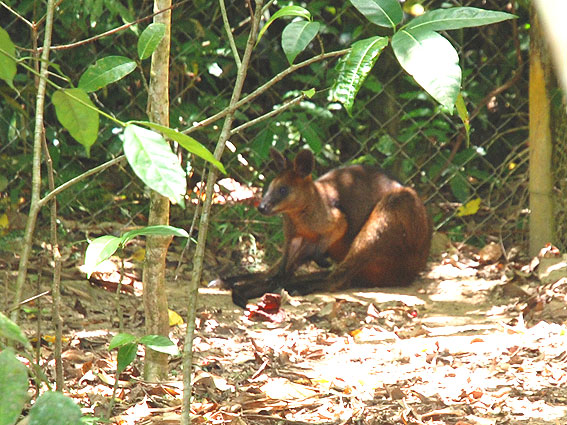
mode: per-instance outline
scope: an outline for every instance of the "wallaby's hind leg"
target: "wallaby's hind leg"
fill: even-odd
[[[398,251],[392,246],[392,240],[397,238],[404,232],[396,218],[395,215],[384,209],[384,205],[379,203],[372,212],[368,220],[354,240],[346,256],[326,278],[322,279],[318,276],[313,278],[307,277],[300,281],[298,280],[284,286],[289,291],[295,291],[302,294],[320,291],[333,291],[352,286],[379,286],[391,269],[395,266],[396,259],[392,250]]]
[[[328,280],[329,285],[327,289],[334,290],[350,286],[386,286],[400,284],[409,284],[425,264],[430,242],[429,224],[425,209],[413,190],[408,188],[401,188],[386,195],[374,208],[365,224],[352,243],[347,255],[330,276]]]
[[[263,295],[267,292],[275,292],[278,288],[278,282],[264,276],[260,276],[256,279],[244,280],[236,283],[232,288],[232,300],[235,305],[245,308],[248,301],[250,299],[259,297]]]
[[[232,299],[235,304],[245,309],[249,299],[256,298],[261,296],[268,292],[277,292],[282,287],[291,293],[296,292],[300,294],[305,294],[310,293],[321,287],[320,284],[325,282],[330,273],[330,270],[325,270],[304,275],[281,278],[271,277],[270,279],[258,273],[256,279],[245,280],[236,282],[232,288]]]

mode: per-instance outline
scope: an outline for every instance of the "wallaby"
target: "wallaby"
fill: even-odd
[[[314,165],[314,157],[310,150],[301,150],[293,161],[288,161],[278,150],[272,149],[270,153],[279,173],[270,184],[258,207],[259,212],[266,215],[282,214],[285,243],[282,259],[262,278],[233,286],[233,301],[239,305],[245,305],[247,300],[282,287],[290,291],[305,293],[321,290],[335,290],[351,286],[358,287],[404,285],[410,284],[425,265],[429,252],[432,232],[430,223],[424,204],[413,189],[405,186],[388,176],[378,168],[361,165],[354,165],[333,169],[314,181],[311,175]],[[321,266],[329,266],[329,258],[335,262],[335,267],[328,272],[304,277],[292,278],[295,271],[302,265],[312,260]]]

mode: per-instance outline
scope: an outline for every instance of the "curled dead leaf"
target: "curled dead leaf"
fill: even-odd
[[[495,242],[491,242],[483,247],[478,253],[478,257],[480,264],[491,264],[497,262],[503,255],[503,251],[501,245]]]

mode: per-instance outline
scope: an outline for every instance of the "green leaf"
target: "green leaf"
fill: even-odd
[[[438,9],[430,11],[413,19],[406,25],[405,29],[418,28],[422,30],[434,31],[449,30],[486,25],[516,18],[516,16],[505,12],[487,10],[470,7],[455,7],[444,9]]]
[[[17,71],[16,62],[14,59],[16,56],[15,47],[8,34],[4,29],[0,27],[0,79],[5,81],[9,87],[14,88],[13,81]]]
[[[166,28],[165,24],[161,23],[151,23],[140,35],[137,47],[139,58],[143,60],[151,56],[154,51],[164,36],[165,34]]]
[[[186,181],[185,174],[178,161],[177,157],[172,151],[170,146],[160,134],[129,123],[124,130],[124,151],[128,161],[136,174],[147,186],[180,205],[184,206],[184,196],[186,192]]]
[[[55,107],[58,120],[69,132],[75,140],[85,147],[87,155],[90,155],[90,149],[96,140],[98,134],[99,124],[99,115],[94,105],[85,91],[79,88],[61,89],[56,91],[52,96],[52,101]]]
[[[109,350],[123,346],[127,344],[129,344],[134,343],[137,339],[134,335],[127,333],[120,333],[112,337],[109,346]]]
[[[292,22],[286,26],[282,33],[282,47],[287,58],[290,64],[292,64],[298,54],[304,50],[316,35],[319,30],[320,24],[316,22],[296,21],[297,22]]]
[[[120,0],[104,0],[104,3],[107,9],[111,12],[112,16],[115,15],[119,15],[124,22],[133,22],[135,19],[133,12],[127,7],[122,4]],[[130,27],[131,30],[136,31],[136,25]]]
[[[136,357],[137,353],[138,344],[134,343],[130,343],[121,346],[118,351],[117,358],[117,374],[122,373],[133,361]]]
[[[290,16],[301,17],[307,20],[311,20],[311,16],[310,12],[306,9],[302,7],[298,6],[285,6],[272,15],[270,19],[266,23],[260,31],[257,40],[257,44],[259,42],[264,33],[273,22],[277,19],[284,16]]]
[[[452,193],[459,202],[465,203],[468,198],[469,200],[470,194],[470,189],[467,181],[465,177],[460,173],[456,173],[449,182]]]
[[[91,25],[96,24],[99,20],[99,19],[103,12],[103,0],[92,0],[92,4],[89,9],[90,15],[89,14],[89,18]]]
[[[8,347],[3,350],[0,354],[0,395],[0,425],[10,425],[16,423],[19,416],[28,399],[28,374],[27,369],[17,358],[14,353],[12,348]]]
[[[466,144],[467,148],[470,144],[470,125],[469,116],[464,99],[461,93],[459,93],[457,98],[456,105],[456,110],[464,125],[465,130]]]
[[[153,226],[149,226],[127,232],[123,234],[121,238],[122,242],[122,245],[124,245],[134,238],[142,235],[146,236],[150,235],[163,236],[170,236],[189,237],[189,234],[183,229],[165,225],[157,225]]]
[[[136,63],[127,57],[119,56],[110,56],[97,60],[95,64],[88,67],[86,71],[81,75],[79,82],[78,87],[88,92],[93,92],[121,79],[132,72],[136,67]]]
[[[360,88],[382,51],[388,44],[388,37],[375,36],[370,38],[358,41],[353,44],[351,50],[343,60],[340,65],[339,75],[332,89],[332,99],[342,103],[349,114],[351,114],[354,100]]]
[[[454,48],[448,40],[435,32],[415,29],[407,30],[403,29],[396,33],[392,39],[392,47],[397,58],[401,65],[409,74],[413,76],[417,83],[428,92],[431,96],[452,113],[460,89],[461,77],[458,54]]]
[[[81,422],[81,411],[78,405],[76,405],[72,399],[63,395],[61,392],[50,391],[41,395],[31,409],[29,415],[29,425],[79,425]]]
[[[383,134],[378,141],[374,146],[379,152],[389,157],[393,156],[397,149],[397,145],[393,138],[388,134]]]
[[[308,98],[310,99],[311,98],[315,95],[316,91],[314,88],[311,88],[307,90],[303,90],[302,93],[304,95]]]
[[[133,123],[146,126],[153,129],[162,132],[167,137],[176,142],[190,153],[194,154],[211,163],[216,167],[225,175],[226,171],[223,165],[214,156],[208,149],[195,139],[190,136],[186,135],[168,127],[155,123],[147,121],[132,121],[128,123]]]
[[[140,339],[140,343],[153,350],[156,351],[171,355],[179,355],[179,350],[176,344],[168,338],[164,336],[160,335],[146,335]]]
[[[354,6],[361,13],[369,20],[373,23],[379,26],[395,29],[396,25],[402,21],[403,16],[403,12],[398,0],[351,0],[351,2]]]
[[[20,343],[24,345],[26,349],[31,350],[33,349],[27,338],[18,325],[2,313],[0,311],[0,337],[9,339]]]
[[[302,136],[305,140],[307,144],[314,153],[317,154],[321,151],[323,145],[323,141],[321,139],[320,134],[325,134],[320,129],[316,122],[309,122],[303,115],[299,115],[296,120],[296,124]]]
[[[116,251],[120,245],[121,239],[111,235],[105,235],[95,239],[89,243],[85,253],[85,264],[84,268],[88,279],[95,270],[98,265],[112,256]]]

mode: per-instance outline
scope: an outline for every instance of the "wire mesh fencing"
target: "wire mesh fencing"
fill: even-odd
[[[272,145],[291,156],[306,145],[316,152],[318,174],[336,166],[356,162],[378,165],[416,189],[425,201],[437,231],[446,233],[453,240],[480,245],[495,239],[507,247],[526,244],[527,238],[528,47],[527,10],[510,10],[510,3],[493,0],[452,0],[450,4],[516,12],[520,19],[483,27],[444,32],[458,51],[463,72],[462,90],[471,118],[470,143],[466,139],[460,119],[444,110],[402,70],[390,50],[386,50],[358,94],[351,116],[329,96],[336,72],[337,58],[318,61],[285,77],[237,111],[234,127],[246,124],[314,87],[316,96],[232,135],[222,160],[229,174],[219,186],[220,194],[232,191],[236,185],[260,188],[270,179],[268,151]],[[219,2],[202,0],[178,3],[173,11],[170,87],[170,126],[183,130],[222,110],[229,102],[237,70],[223,25]],[[119,55],[135,58],[136,37],[149,20],[88,43],[78,42],[121,25],[128,15],[133,20],[152,14],[152,1],[141,1],[133,11],[119,2],[108,2],[116,7],[96,9],[90,1],[62,2],[58,10],[51,61],[75,84],[86,67],[104,56]],[[16,218],[28,210],[31,181],[31,164],[36,82],[33,74],[20,69],[16,79],[17,93],[3,86],[0,101],[0,213],[7,212],[11,230],[22,229]],[[78,183],[58,197],[62,227],[80,229],[79,240],[95,225],[99,228],[145,224],[148,208],[148,191],[125,163]],[[97,143],[92,147],[90,158],[60,125],[48,96],[46,104],[46,139],[58,185],[101,163],[121,154],[120,128],[108,120],[102,119]],[[384,33],[358,13],[347,1],[308,2],[307,8],[322,26],[319,37],[296,59],[297,63],[319,54],[344,49],[357,39]],[[267,241],[282,238],[278,222],[258,216],[250,204],[218,203],[213,212],[213,235],[216,244],[241,244],[244,238],[252,253],[256,253],[256,239]],[[145,119],[149,61],[138,62],[138,69],[121,81],[91,96],[98,107],[122,120]],[[244,89],[247,95],[290,66],[280,46],[282,29],[289,20],[275,20],[255,48]],[[0,23],[18,47],[19,57],[30,55],[35,35],[30,27],[14,13],[1,10]],[[238,51],[243,52],[248,35],[251,12],[250,2],[227,2],[227,12]],[[198,159],[180,155],[189,171],[190,198],[198,199],[204,164]],[[213,151],[222,124],[221,120],[190,134]],[[558,200],[565,184],[565,149],[556,148]],[[172,211],[172,223],[187,227],[191,220],[194,202],[184,212],[176,206]],[[34,20],[33,2],[7,2],[23,18]],[[426,9],[448,5],[436,0],[423,3]],[[266,19],[278,8],[275,4],[264,14]],[[66,81],[53,77],[55,83],[64,86]],[[557,214],[567,214],[564,205]]]
[[[501,242],[505,248],[527,243],[528,167],[528,80],[527,57],[528,34],[525,25],[527,17],[520,14],[519,21],[444,33],[458,50],[463,71],[463,91],[471,117],[471,139],[467,144],[461,123],[456,115],[451,115],[437,105],[400,67],[389,50],[380,57],[372,73],[359,93],[351,116],[330,101],[326,89],[332,86],[335,62],[330,62],[308,69],[293,79],[295,92],[319,86],[323,88],[313,100],[302,102],[296,110],[239,134],[232,139],[239,153],[263,175],[270,175],[261,161],[267,162],[265,147],[273,145],[286,150],[290,156],[305,144],[318,152],[319,173],[345,163],[361,162],[379,165],[407,184],[414,185],[426,202],[437,230],[448,234],[452,240],[466,242],[481,246],[490,241]],[[377,28],[349,9],[337,7],[331,20],[323,9],[317,17],[330,25],[337,21],[345,28],[354,29],[360,38],[376,34]],[[340,48],[349,41],[343,34],[329,32],[321,36],[327,52]],[[454,1],[453,6],[469,6],[516,12],[500,2]],[[234,170],[236,175],[247,167],[238,165]],[[319,46],[315,43],[312,54],[320,53]],[[271,50],[278,51],[277,36]],[[440,2],[431,2],[428,7],[438,7]],[[250,178],[243,170],[242,179]]]
[[[567,127],[564,125],[557,128],[553,136],[554,140],[553,149],[553,160],[552,169],[554,189],[554,238],[563,250],[567,247],[567,198],[565,194],[567,190]],[[563,106],[556,105],[555,115],[563,113]],[[564,119],[558,122],[565,122]]]

